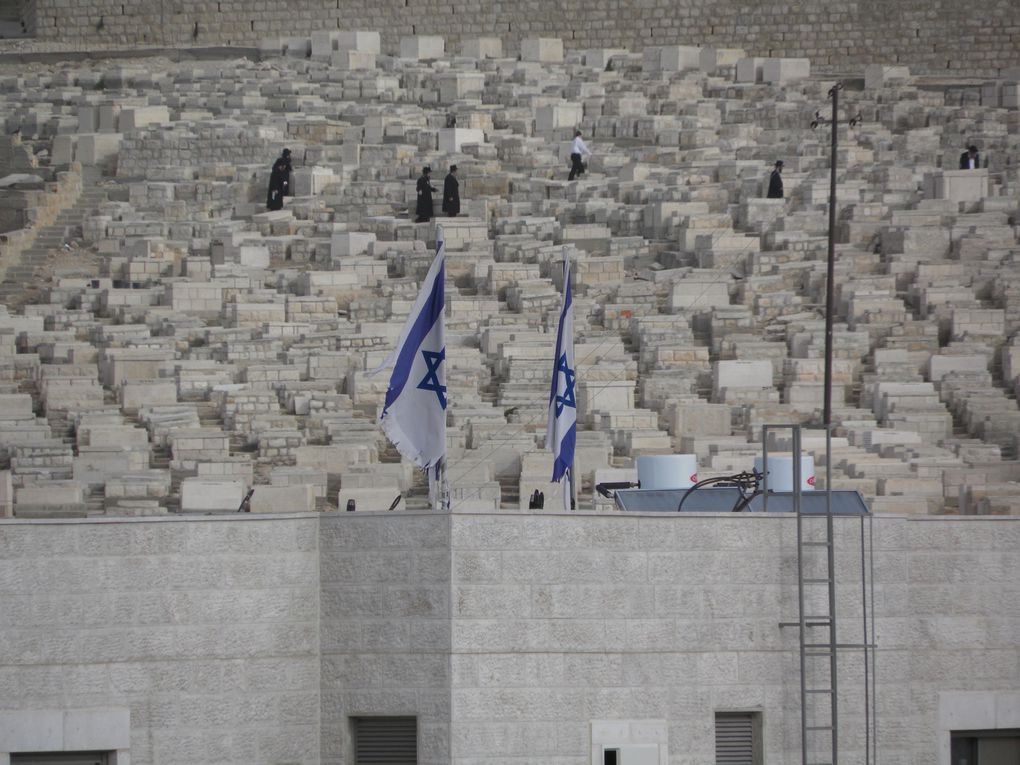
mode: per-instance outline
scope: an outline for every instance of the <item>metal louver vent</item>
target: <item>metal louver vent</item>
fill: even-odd
[[[715,717],[716,752],[715,765],[755,765],[754,738],[754,722],[752,713],[717,713]]]
[[[355,765],[417,765],[417,717],[363,717],[353,719],[354,735]]]

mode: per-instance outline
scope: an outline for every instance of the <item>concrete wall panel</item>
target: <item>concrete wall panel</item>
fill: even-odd
[[[669,763],[684,765],[712,761],[715,710],[760,710],[767,762],[799,760],[798,662],[795,631],[778,625],[796,615],[794,521],[788,516],[345,513],[316,516],[0,522],[0,732],[27,715],[45,728],[46,715],[100,708],[130,710],[129,754],[134,763],[287,763],[350,765],[350,717],[409,714],[418,716],[420,763],[470,765],[542,762],[577,765],[590,761],[592,722],[667,720]],[[953,721],[965,710],[968,725],[1003,726],[1016,718],[1020,671],[1016,660],[1020,622],[1020,517],[879,517],[873,523],[880,752],[884,762],[940,762]],[[837,521],[839,642],[861,642],[860,520]],[[863,762],[863,665],[860,653],[845,652],[839,670],[842,761]]]

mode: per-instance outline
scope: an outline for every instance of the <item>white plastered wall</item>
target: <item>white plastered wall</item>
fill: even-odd
[[[0,765],[9,765],[11,753],[46,752],[111,752],[110,765],[130,765],[130,710],[126,708],[93,708],[69,710],[50,709],[7,711],[0,712]]]

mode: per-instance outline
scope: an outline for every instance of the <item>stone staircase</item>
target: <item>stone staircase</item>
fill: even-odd
[[[22,20],[22,11],[25,4],[24,0],[0,0],[0,39],[24,38],[28,36]]]
[[[36,291],[42,287],[42,269],[54,252],[59,252],[66,242],[81,239],[81,227],[83,220],[107,200],[107,189],[90,185],[82,193],[75,205],[62,211],[52,225],[40,229],[33,245],[8,264],[0,289],[0,304],[9,305],[19,302],[30,302]]]

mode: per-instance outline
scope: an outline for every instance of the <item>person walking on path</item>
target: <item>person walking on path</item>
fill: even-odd
[[[431,183],[430,179],[431,169],[429,166],[424,166],[421,177],[417,181],[416,223],[426,222],[432,219],[434,213],[432,193],[437,190]]]
[[[572,181],[577,177],[584,174],[586,170],[585,166],[582,161],[582,156],[592,156],[592,153],[582,138],[581,131],[576,130],[574,136],[571,153],[571,170],[567,181]]]

